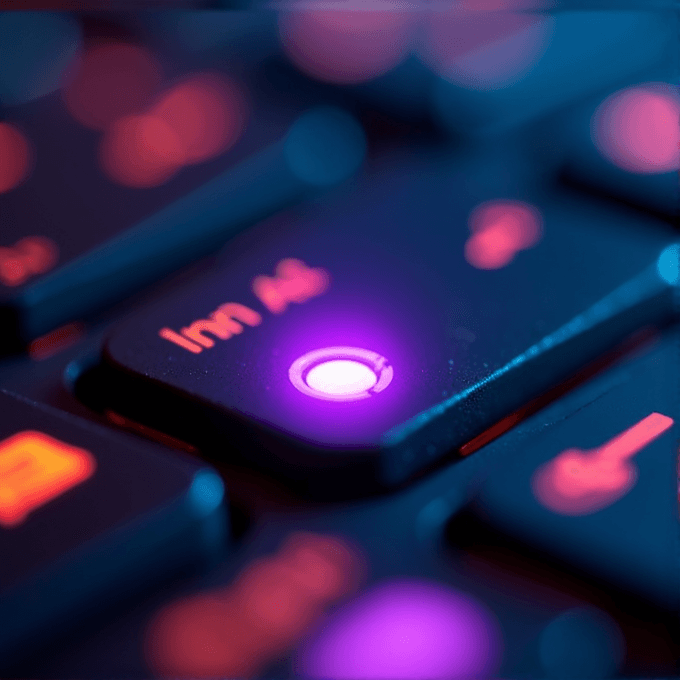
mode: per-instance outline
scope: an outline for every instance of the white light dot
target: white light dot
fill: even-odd
[[[306,383],[311,388],[330,395],[344,395],[359,394],[371,388],[376,384],[378,379],[375,373],[365,364],[357,361],[341,359],[327,361],[320,364],[311,369],[306,376]]]

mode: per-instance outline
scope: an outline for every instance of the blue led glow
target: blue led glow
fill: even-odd
[[[291,169],[300,179],[315,186],[329,186],[339,182],[352,175],[362,163],[366,152],[366,141],[362,127],[353,117],[337,108],[324,106],[310,110],[301,116],[291,127],[284,142],[284,154]]]
[[[224,498],[225,492],[224,485],[221,479],[216,473],[205,470],[197,472],[188,493],[189,502],[197,516],[207,516],[220,506]]]
[[[659,276],[671,285],[676,285],[678,282],[679,274],[680,246],[676,243],[665,248],[660,255],[657,261],[657,269]]]

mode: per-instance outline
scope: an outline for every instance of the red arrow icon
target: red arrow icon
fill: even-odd
[[[537,469],[532,478],[531,484],[536,499],[547,508],[559,514],[572,515],[590,514],[610,505],[628,493],[635,485],[638,475],[637,467],[630,459],[673,425],[673,418],[654,412],[599,447],[586,451],[574,448],[566,450]]]

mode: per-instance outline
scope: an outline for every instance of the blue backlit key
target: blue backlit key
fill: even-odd
[[[218,474],[208,467],[157,447],[104,429],[0,391],[0,621],[0,666],[4,669],[8,663],[34,650],[36,644],[67,632],[67,626],[104,607],[221,552],[225,538],[224,486]]]
[[[513,180],[513,157],[507,156],[500,170],[426,160],[415,162],[395,156],[385,160],[329,203],[259,225],[236,242],[221,267],[177,293],[143,309],[110,335],[104,353],[101,397],[106,407],[229,457],[234,447],[251,459],[308,482],[311,491],[324,481],[340,493],[369,483],[396,485],[573,374],[580,367],[640,327],[665,322],[672,316],[678,254],[663,226],[627,212],[548,195],[534,197],[509,186]]]
[[[645,598],[666,609],[677,610],[680,588],[678,566],[679,544],[677,493],[677,332],[673,331],[644,354],[628,360],[549,408],[523,426],[526,438],[508,447],[505,464],[488,478],[474,506],[484,520],[519,541],[628,592]]]

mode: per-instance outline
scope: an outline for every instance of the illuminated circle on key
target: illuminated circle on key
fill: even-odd
[[[296,360],[289,369],[289,379],[300,392],[318,399],[334,401],[353,401],[367,398],[385,389],[393,379],[393,368],[389,366],[386,358],[375,352],[360,348],[350,347],[329,347],[309,352]]]

